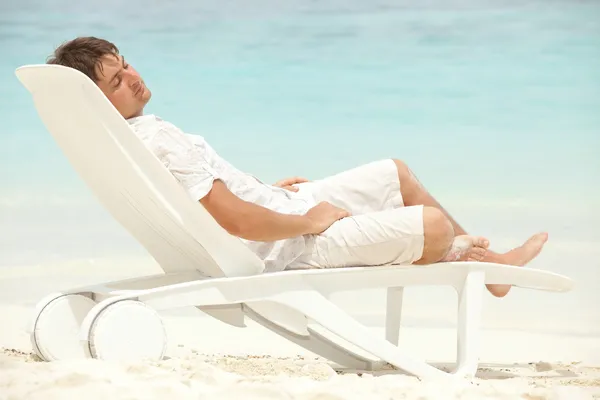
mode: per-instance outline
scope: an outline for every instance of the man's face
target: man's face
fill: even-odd
[[[97,67],[97,75],[100,79],[96,83],[105,95],[125,119],[142,115],[143,109],[151,97],[151,92],[147,87],[135,69],[127,63],[121,55],[106,55],[101,60],[102,69]]]

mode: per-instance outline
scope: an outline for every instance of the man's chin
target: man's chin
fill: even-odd
[[[148,102],[149,102],[152,96],[152,92],[147,88],[146,88],[143,95],[142,100],[145,106]]]

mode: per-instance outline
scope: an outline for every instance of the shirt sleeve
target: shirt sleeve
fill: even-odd
[[[181,131],[175,127],[163,126],[157,132],[150,141],[150,145],[153,152],[157,157],[183,186],[194,200],[199,200],[206,196],[210,191],[214,182],[219,176],[206,160],[202,151]]]

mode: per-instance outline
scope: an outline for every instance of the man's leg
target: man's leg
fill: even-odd
[[[406,164],[400,160],[394,160],[397,167],[401,193],[406,206],[419,205],[434,207],[440,210],[453,226],[455,237],[455,243],[444,261],[449,261],[454,259],[482,261],[513,265],[524,266],[539,254],[548,237],[547,233],[540,233],[532,236],[521,246],[502,254],[496,253],[488,249],[489,242],[485,239],[468,235],[466,232],[425,188]],[[506,295],[510,289],[511,285],[487,285],[489,291],[495,296],[502,297]]]
[[[348,217],[338,221],[321,234],[310,236],[305,251],[286,268],[289,269],[338,268],[391,265],[432,264],[441,260],[446,254],[452,244],[454,232],[450,223],[440,210],[433,207],[415,206],[413,207],[400,207]]]

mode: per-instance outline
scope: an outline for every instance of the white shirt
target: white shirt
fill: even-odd
[[[145,115],[127,120],[145,144],[183,186],[194,200],[200,200],[209,192],[215,179],[220,179],[234,195],[244,200],[281,213],[300,215],[305,214],[313,205],[311,199],[304,197],[297,193],[263,183],[255,177],[239,170],[218,155],[202,136],[187,134],[172,124],[154,115]],[[305,237],[298,237],[272,242],[259,242],[240,239],[265,262],[265,273],[282,270],[302,253],[305,247]]]

